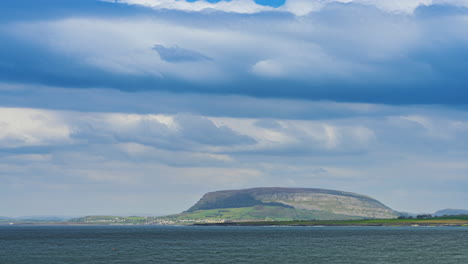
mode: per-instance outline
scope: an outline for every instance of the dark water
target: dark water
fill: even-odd
[[[27,263],[28,264],[83,263],[100,263],[104,264],[119,263],[253,263],[407,263],[413,264],[424,263],[468,263],[468,227],[427,228],[423,227],[408,228],[390,227],[235,227],[173,227],[141,226],[0,226],[0,264]]]

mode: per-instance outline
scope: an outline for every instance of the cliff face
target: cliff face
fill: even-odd
[[[398,216],[398,213],[374,199],[370,197],[358,194],[332,190],[304,188],[252,188],[254,189],[232,190],[212,192],[205,194],[202,199],[189,209],[187,213],[194,212],[200,210],[207,210],[229,208],[236,208],[258,206],[273,206],[297,209],[303,211],[309,211],[326,213],[332,215],[334,214],[344,216],[368,218],[394,218]]]

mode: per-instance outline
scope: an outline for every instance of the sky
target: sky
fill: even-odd
[[[468,208],[468,0],[201,0],[197,1],[171,0],[1,0],[0,6],[0,216],[45,215],[165,215],[185,211],[209,191],[258,187],[304,187],[340,190],[368,195],[399,211],[429,214],[444,208]]]

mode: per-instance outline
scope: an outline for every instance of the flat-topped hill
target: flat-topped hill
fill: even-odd
[[[400,214],[376,200],[368,196],[354,193],[332,190],[312,188],[278,188],[270,187],[268,188],[256,188],[237,190],[230,190],[210,192],[204,195],[197,203],[182,214],[170,216],[171,218],[181,220],[232,220],[295,220],[299,219],[304,220],[334,220],[371,218],[375,219],[386,218],[396,218]]]
[[[461,215],[468,215],[468,210],[460,209],[442,209],[444,210],[440,210],[434,213],[433,216],[437,217],[442,216]]]

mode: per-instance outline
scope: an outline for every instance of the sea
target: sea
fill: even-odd
[[[224,227],[202,226],[14,226],[0,226],[0,264],[56,264],[60,263],[81,264],[111,264],[116,263],[125,264],[136,263],[140,264],[153,263],[205,263],[209,264],[232,263],[338,263],[342,264],[363,263],[406,263],[417,264],[438,263],[442,264],[459,263],[468,264],[468,227]]]

